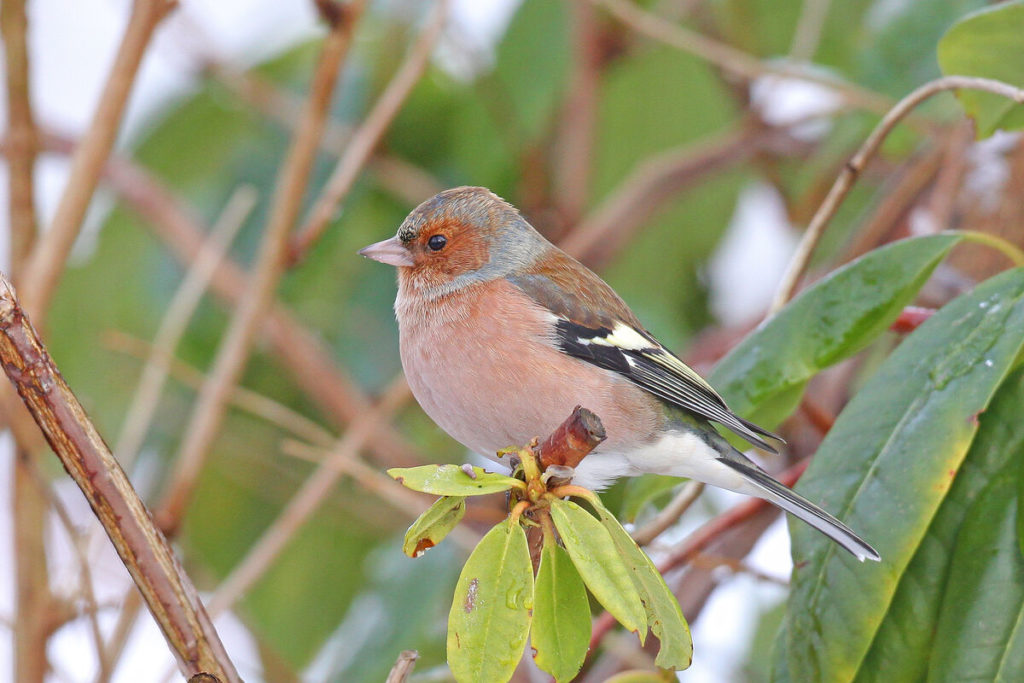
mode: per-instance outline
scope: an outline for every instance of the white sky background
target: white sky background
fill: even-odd
[[[154,48],[147,53],[131,98],[122,141],[136,133],[170,100],[188,92],[203,53],[213,50],[221,59],[241,66],[257,62],[319,31],[310,1],[284,2],[277,0],[185,0],[157,32]],[[74,135],[86,129],[127,19],[129,0],[32,0],[29,6],[33,106],[39,123]],[[726,323],[742,322],[762,313],[796,241],[778,199],[767,186],[755,186],[744,192],[723,244],[708,268],[713,310]],[[779,588],[745,579],[727,581],[716,593],[694,628],[695,656],[693,667],[681,675],[681,680],[707,682],[735,680],[759,611],[785,597]],[[11,681],[12,641],[7,628],[14,611],[14,595],[9,486],[10,440],[0,437],[0,559],[0,598],[0,683]],[[53,681],[90,681],[94,675],[96,659],[86,621],[80,619],[61,630],[51,642],[51,657],[56,669]],[[115,679],[122,682],[160,680],[172,662],[164,642],[151,619],[142,619]],[[518,0],[455,0],[454,18],[461,30],[479,38],[477,47],[497,40]],[[126,573],[105,538],[91,548],[92,567],[100,603],[121,597],[127,583]],[[781,520],[765,535],[750,558],[751,564],[771,575],[785,577],[789,574],[788,537]],[[258,656],[243,626],[230,616],[216,624],[245,680],[259,681]],[[43,156],[37,171],[37,201],[43,226],[48,223],[66,178],[66,160]],[[53,584],[72,592],[79,579],[77,565],[65,532],[54,522],[49,541]],[[76,520],[93,519],[87,505],[70,480],[59,483],[58,493]],[[0,263],[7,265],[8,229],[6,167],[0,163]],[[720,509],[741,499],[733,494],[709,490],[708,497]],[[109,632],[116,617],[116,610],[101,610],[101,625]],[[701,521],[689,514],[683,530],[689,530]],[[102,200],[93,209],[103,212]]]

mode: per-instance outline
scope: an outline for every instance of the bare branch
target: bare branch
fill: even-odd
[[[783,277],[770,308],[769,315],[775,313],[792,298],[826,226],[837,210],[868,162],[894,127],[922,102],[938,93],[961,89],[979,90],[1003,96],[1024,104],[1024,90],[995,80],[961,76],[947,76],[922,85],[906,96],[887,112],[855,154],[844,167],[828,194],[809,224]]]
[[[849,105],[882,114],[893,105],[888,97],[857,85],[822,75],[800,67],[763,61],[745,52],[663,19],[626,0],[590,0],[606,9],[618,19],[644,35],[692,54],[744,79],[751,80],[770,74],[817,83],[836,91]]]
[[[270,305],[283,270],[289,232],[298,215],[327,115],[339,71],[351,43],[353,25],[346,21],[338,21],[324,41],[303,116],[303,123],[298,130],[283,165],[271,207],[263,241],[245,293],[241,299],[218,350],[208,379],[201,391],[177,456],[167,491],[156,515],[162,529],[173,536],[181,521],[209,449],[222,423],[228,398],[242,371],[249,354],[250,346],[263,316]]]
[[[677,495],[647,524],[633,532],[632,537],[640,545],[646,545],[650,543],[666,530],[678,521],[681,517],[697,499],[704,490],[704,484],[696,481],[691,481],[684,485]]]
[[[24,0],[5,0],[0,6],[0,27],[4,46],[8,126],[8,182],[9,190],[11,245],[10,255],[11,271],[15,278],[20,277],[20,272],[36,238],[37,218],[34,202],[34,183],[33,176],[38,144],[38,135],[31,105],[29,77],[29,58],[27,46],[27,19]]]
[[[295,262],[301,260],[312,245],[320,236],[344,199],[387,128],[424,72],[433,49],[441,35],[447,15],[448,0],[437,0],[427,25],[410,49],[406,58],[362,124],[352,137],[345,154],[340,159],[320,196],[310,211],[302,226],[290,242],[290,261]]]
[[[154,337],[153,343],[125,417],[114,450],[115,456],[124,468],[129,469],[143,442],[152,420],[168,373],[168,365],[183,334],[212,277],[245,220],[255,205],[258,196],[253,188],[245,186],[236,191],[229,200],[220,218],[174,294]]]
[[[112,149],[139,66],[157,25],[173,6],[172,0],[134,0],[127,27],[88,130],[80,142],[72,158],[69,178],[49,229],[38,240],[33,250],[21,284],[25,297],[25,308],[34,318],[37,325],[43,325],[48,306],[57,285],[91,199],[98,184],[102,169]]]
[[[419,657],[419,653],[414,650],[407,650],[400,653],[395,664],[387,676],[385,683],[404,683],[412,672]]]
[[[52,448],[83,493],[113,542],[116,550],[142,593],[154,617],[168,641],[183,673],[213,672],[225,682],[239,679],[191,582],[180,566],[167,541],[155,526],[146,508],[52,361],[18,303],[13,289],[4,277],[0,277],[0,362]]]
[[[553,465],[574,468],[595,448],[606,439],[605,429],[599,417],[589,410],[577,405],[572,412],[537,448],[541,465],[545,469]]]

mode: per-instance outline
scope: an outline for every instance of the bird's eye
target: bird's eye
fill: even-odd
[[[433,251],[439,251],[445,247],[447,243],[447,238],[443,235],[438,234],[430,237],[427,242],[428,247]]]

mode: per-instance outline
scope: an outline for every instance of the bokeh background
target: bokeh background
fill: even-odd
[[[392,270],[356,257],[356,249],[392,234],[409,210],[441,188],[483,184],[517,205],[537,228],[603,274],[664,343],[704,372],[762,318],[801,232],[849,156],[898,97],[940,74],[935,45],[954,20],[989,3],[978,0],[662,0],[645,3],[524,0],[429,2],[382,0],[347,4],[352,37],[299,216],[302,223],[342,158],[355,166],[324,233],[283,273],[273,308],[255,337],[217,438],[209,448],[177,542],[186,567],[208,597],[240,565],[341,437],[383,395],[402,397]],[[115,446],[144,499],[158,502],[196,407],[196,391],[216,356],[263,239],[282,163],[297,126],[327,26],[314,2],[183,1],[160,23],[142,62],[120,132],[47,316],[44,334],[54,359],[109,443]],[[371,475],[390,466],[473,458],[438,430],[406,396],[390,419],[349,452],[336,482],[217,623],[245,680],[379,681],[402,649],[419,650],[418,680],[444,680],[444,619],[465,546],[451,541],[413,561],[400,554],[401,533],[427,500],[406,495]],[[814,258],[812,277],[897,237],[969,225],[1019,237],[1024,151],[1017,135],[1001,133],[980,142],[953,95],[941,95],[896,129],[832,222]],[[45,572],[51,592],[72,607],[53,625],[43,651],[54,681],[160,680],[173,669],[165,645],[146,613],[125,619],[131,584],[77,491],[48,453],[37,469],[71,519],[62,521],[50,501],[44,514]],[[690,567],[668,577],[694,627],[695,660],[684,681],[764,680],[790,568],[786,527],[767,510],[731,532]],[[50,223],[68,176],[70,152],[88,129],[133,3],[118,0],[28,1],[31,105],[39,135],[34,194],[40,227]],[[209,290],[187,320],[153,415],[132,447],[138,384],[153,342],[201,244],[214,225],[240,228]],[[863,372],[894,344],[888,337],[812,386],[817,407],[834,416]],[[966,248],[937,274],[924,297],[939,304],[1000,265],[987,252]],[[657,555],[739,500],[710,490],[649,548]],[[0,561],[0,663],[16,660],[14,627],[20,601],[13,561]],[[0,557],[15,558],[13,531],[21,522],[10,493],[13,447],[5,436],[0,455]],[[608,498],[640,526],[672,495],[663,488],[617,485]],[[611,634],[587,681],[650,657],[625,635]],[[784,426],[793,456],[814,451],[818,415],[799,413]],[[468,529],[484,529],[501,507],[499,501],[472,509]],[[392,117],[378,111],[389,96],[396,106]],[[0,232],[11,234],[9,214],[2,212]],[[0,680],[12,680],[13,668],[0,664]],[[520,680],[545,680],[524,666]],[[782,456],[764,465],[777,471],[787,464]]]

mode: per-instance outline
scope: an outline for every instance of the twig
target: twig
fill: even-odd
[[[138,68],[157,25],[174,4],[169,0],[134,0],[126,29],[88,130],[81,140],[72,158],[69,177],[50,226],[41,236],[34,247],[20,287],[25,294],[24,307],[33,316],[36,325],[42,325],[50,302],[100,177],[102,168],[111,151]]]
[[[337,440],[332,433],[298,412],[258,392],[236,385],[229,398],[232,406],[268,422],[295,436],[321,447],[329,447]],[[169,376],[186,386],[198,391],[206,381],[206,376],[199,370],[176,357],[166,357],[163,361]],[[144,341],[121,332],[113,331],[108,334],[106,340],[108,347],[113,350],[143,359],[153,354],[152,346]]]
[[[681,517],[697,499],[704,490],[704,484],[696,481],[690,481],[685,484],[679,492],[649,523],[635,531],[632,535],[633,539],[640,545],[648,545],[662,533],[678,521]]]
[[[594,133],[596,120],[599,71],[599,31],[593,6],[584,2],[572,2],[569,6],[572,17],[572,64],[568,91],[562,106],[558,137],[558,147],[554,161],[554,198],[562,220],[569,224],[577,224],[587,204]]]
[[[331,419],[342,425],[357,420],[372,405],[359,386],[335,361],[331,352],[320,338],[279,303],[271,308],[263,321],[263,333],[279,359],[308,397],[319,405]],[[145,219],[144,223],[169,247],[173,256],[186,266],[197,258],[208,230],[194,212],[154,176],[130,160],[114,155],[104,169],[105,176],[122,199]],[[388,424],[381,424],[369,445],[372,451],[390,466],[407,466],[424,462],[417,449]],[[229,304],[235,305],[245,293],[247,284],[243,270],[230,258],[224,258],[211,283],[212,291]],[[50,134],[42,137],[46,149],[66,154],[72,146],[68,139]]]
[[[536,449],[541,465],[545,469],[553,465],[574,468],[595,448],[608,437],[599,416],[577,404],[572,412]]]
[[[295,534],[313,514],[343,474],[361,467],[373,472],[368,478],[384,478],[382,474],[358,462],[356,456],[374,430],[377,423],[387,419],[406,399],[409,389],[402,378],[392,383],[378,404],[360,421],[352,425],[323,462],[309,477],[291,499],[279,515],[264,532],[227,578],[221,583],[209,604],[211,614],[217,615],[235,603],[268,569]],[[384,498],[390,502],[393,498]]]
[[[292,239],[290,245],[290,261],[294,263],[302,259],[308,250],[324,231],[340,204],[348,193],[370,155],[389,125],[424,72],[433,49],[441,35],[447,15],[448,0],[437,0],[427,26],[420,34],[400,67],[362,124],[352,137],[346,152],[339,161],[321,194],[312,208],[302,226]]]
[[[261,318],[273,300],[275,290],[283,270],[289,232],[299,213],[340,68],[351,44],[352,26],[350,22],[340,21],[334,25],[323,43],[311,86],[303,119],[283,164],[269,214],[265,235],[245,293],[241,299],[217,352],[207,381],[201,390],[177,455],[167,491],[158,509],[157,518],[163,530],[173,536],[181,521],[209,449],[215,438],[224,417],[228,397],[242,372]]]
[[[38,135],[31,105],[29,77],[29,58],[27,46],[27,19],[24,0],[6,0],[0,4],[0,27],[4,45],[8,127],[7,137],[9,149],[7,155],[10,216],[10,260],[12,276],[18,277],[35,240],[37,227],[37,218],[34,201],[34,169],[38,143]]]
[[[740,50],[663,19],[626,0],[590,0],[606,9],[618,19],[640,33],[687,52],[718,66],[728,72],[745,79],[752,80],[770,74],[817,83],[836,91],[849,105],[882,114],[892,106],[891,100],[885,96],[854,84],[825,76],[803,68],[762,61]]]
[[[859,149],[844,167],[822,204],[811,220],[783,277],[769,311],[769,315],[774,314],[791,299],[809,263],[811,256],[827,225],[850,190],[871,157],[876,153],[882,142],[897,124],[909,114],[920,103],[938,93],[961,89],[979,90],[1003,96],[1024,104],[1024,90],[995,80],[962,76],[947,76],[932,81],[916,89],[902,99],[886,113]]]
[[[107,676],[103,676],[98,673],[94,683],[109,683],[131,634],[142,605],[141,595],[133,586],[125,595],[121,603],[120,614],[110,637],[105,643],[101,658],[113,664]]]
[[[664,574],[689,561],[727,531],[748,520],[771,503],[759,498],[752,498],[734,507],[711,520],[694,532],[657,565],[658,572]],[[590,649],[593,653],[603,638],[614,627],[615,619],[609,613],[605,612],[595,620],[590,641]],[[788,486],[793,486],[809,464],[809,458],[797,463],[779,475],[777,480]]]
[[[800,13],[790,48],[789,53],[790,58],[799,61],[808,61],[812,59],[818,47],[822,32],[831,4],[831,0],[803,0]]]
[[[168,365],[183,334],[212,277],[245,220],[254,207],[257,199],[256,191],[252,187],[242,186],[232,195],[212,231],[171,300],[155,335],[114,449],[115,456],[124,468],[129,469],[141,446],[152,420],[169,370]]]
[[[401,652],[386,679],[385,683],[404,683],[413,670],[420,654],[414,650],[407,650]]]
[[[225,682],[240,681],[192,584],[182,569],[168,543],[156,528],[147,510],[53,363],[18,303],[12,288],[5,278],[0,277],[0,362],[56,454],[83,493],[113,542],[116,550],[138,586],[172,649],[183,673],[189,675],[205,671],[214,673]]]
[[[756,152],[763,135],[775,136],[784,134],[779,131],[739,128],[713,139],[671,150],[645,161],[608,197],[563,239],[559,246],[592,268],[600,268],[610,260],[666,199],[676,195],[682,188],[707,173],[750,158]]]

